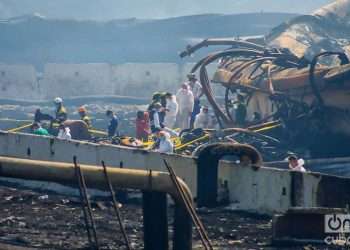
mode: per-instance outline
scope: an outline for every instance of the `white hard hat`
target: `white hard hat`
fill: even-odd
[[[57,96],[54,100],[55,105],[56,104],[59,104],[63,102],[62,98],[58,97]]]

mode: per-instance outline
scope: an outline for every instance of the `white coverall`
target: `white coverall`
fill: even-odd
[[[57,137],[58,139],[69,140],[71,139],[70,128],[68,127],[63,128],[65,129],[59,129],[58,135]]]
[[[177,92],[176,96],[178,103],[179,107],[178,118],[178,124],[181,129],[188,129],[189,127],[190,118],[193,110],[194,102],[194,97],[192,91],[187,88],[187,89],[182,88]]]
[[[195,119],[194,126],[195,130],[197,128],[201,128],[205,129],[206,128],[210,128],[210,127],[212,123],[211,118],[211,116],[208,111],[206,114],[203,110],[203,108],[201,108],[201,110],[199,114],[197,114]]]
[[[157,150],[157,152],[164,153],[173,153],[174,147],[174,146],[171,140],[170,139],[170,135],[167,133],[166,132],[164,137],[161,137],[159,147]]]
[[[303,159],[299,159],[298,161],[298,165],[297,166],[293,168],[294,167],[289,164],[289,168],[293,171],[306,172],[306,169],[304,167],[305,161]]]
[[[178,111],[178,104],[176,98],[176,96],[173,96],[169,99],[167,99],[166,108],[166,113],[165,117],[164,122],[165,127],[172,129],[174,128]]]

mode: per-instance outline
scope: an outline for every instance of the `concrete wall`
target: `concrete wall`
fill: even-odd
[[[266,213],[286,211],[289,208],[293,206],[310,207],[315,207],[320,206],[318,205],[316,192],[321,179],[308,173],[300,173],[304,181],[304,185],[297,186],[293,185],[293,172],[286,170],[282,170],[271,168],[261,168],[258,170],[248,167],[233,167],[232,163],[221,161],[219,169],[219,179],[223,181],[227,180],[229,187],[231,205],[232,209],[254,211],[258,211],[261,213]],[[297,204],[294,204],[293,198],[299,201]]]
[[[0,64],[0,98],[8,98],[28,100],[37,99],[51,99],[56,96],[63,96],[67,97],[97,95],[121,95],[141,97],[149,96],[156,91],[170,91],[175,93],[179,87],[181,82],[186,81],[186,76],[194,64],[154,63],[129,63],[117,65],[112,65],[105,63],[71,64],[50,63],[45,65],[43,73],[38,73],[32,65],[10,65]],[[215,65],[212,65],[210,72],[215,70]]]
[[[0,98],[8,98],[30,100],[34,99],[39,100],[51,99],[56,96],[72,97],[77,96],[102,95],[121,95],[141,97],[149,96],[156,91],[168,91],[175,92],[179,87],[181,82],[186,81],[186,76],[194,64],[192,64],[154,63],[129,63],[117,65],[112,65],[105,63],[71,64],[64,64],[50,63],[45,65],[43,73],[38,73],[32,65],[8,65],[0,64]],[[210,72],[214,71],[215,65],[210,66]]]
[[[350,203],[350,195],[347,191],[350,187],[350,179],[318,174],[293,172],[286,170],[280,170],[272,168],[261,168],[257,170],[253,168],[239,166],[231,162],[221,161],[219,168],[219,180],[228,182],[229,194],[232,209],[243,210],[260,213],[269,214],[276,212],[284,212],[289,208],[295,206],[315,207],[322,206],[344,207]],[[124,168],[147,169],[167,171],[162,160],[166,159],[180,177],[186,181],[195,197],[197,192],[197,164],[194,158],[175,155],[169,155],[110,145],[103,145],[73,141],[63,141],[48,137],[23,134],[16,134],[0,132],[0,155],[4,156],[51,161],[72,162],[73,156],[77,154],[79,163],[99,165],[102,159],[109,166],[119,167],[122,161]]]
[[[109,64],[101,63],[97,64],[49,64],[45,65],[42,81],[40,81],[40,90],[42,99],[51,99],[57,96],[78,96],[93,95],[98,93],[102,95],[112,94],[110,89],[114,89],[111,80],[111,68]]]
[[[37,81],[37,77],[35,68],[31,65],[12,65],[0,64],[0,98],[4,98],[8,99],[15,98],[21,98],[30,100],[33,99],[40,99],[40,93]]]
[[[175,92],[177,89],[181,81],[183,81],[183,74],[181,71],[181,66],[171,63],[155,63],[151,64],[129,63],[128,64],[118,65],[112,66],[112,72],[113,76],[112,80],[114,85],[114,94],[118,95],[122,95],[151,96],[153,92],[158,90],[163,91],[170,91]]]
[[[167,171],[162,159],[166,159],[171,166],[174,166],[174,169],[179,176],[187,182],[192,192],[196,193],[196,174],[195,159],[188,157],[179,157],[175,155],[169,155],[152,152],[148,152],[143,150],[131,149],[120,146],[96,144],[92,143],[84,143],[76,141],[65,141],[47,137],[33,135],[4,133],[0,132],[0,155],[5,156],[48,161],[73,162],[73,156],[77,156],[79,162],[83,164],[97,165],[101,165],[101,161],[104,160],[107,166],[112,166],[119,167],[121,162],[125,168],[142,169],[149,169],[163,171]]]

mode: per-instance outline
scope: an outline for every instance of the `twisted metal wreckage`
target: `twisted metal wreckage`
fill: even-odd
[[[350,131],[350,62],[347,55],[350,51],[350,0],[339,0],[322,8],[311,15],[301,16],[277,27],[262,41],[253,43],[247,40],[227,39],[207,39],[193,46],[189,46],[179,55],[182,57],[189,56],[201,48],[211,46],[229,46],[229,48],[211,53],[197,62],[192,69],[191,73],[199,72],[200,80],[205,94],[214,111],[221,128],[228,128],[237,126],[233,113],[233,104],[238,93],[243,97],[249,113],[255,114],[255,119],[250,121],[250,125],[262,124],[262,128],[266,126],[274,129],[267,129],[269,135],[273,135],[282,142],[287,142],[291,148],[302,148],[310,153],[314,157],[325,157],[349,155],[350,151],[349,143]],[[220,103],[215,97],[212,84],[220,84],[225,90],[225,98],[224,103]],[[210,82],[206,66],[218,61],[218,68]]]

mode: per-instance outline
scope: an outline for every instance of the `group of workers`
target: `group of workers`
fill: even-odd
[[[188,80],[182,84],[176,95],[168,92],[158,92],[153,94],[152,101],[146,111],[140,111],[137,113],[136,124],[136,137],[141,140],[147,141],[150,134],[155,135],[159,143],[155,143],[157,151],[161,152],[170,153],[173,151],[173,144],[169,138],[173,135],[178,135],[174,128],[179,128],[180,130],[200,128],[204,129],[214,127],[214,120],[207,106],[201,106],[200,100],[203,95],[202,86],[194,74],[188,74]]]
[[[172,153],[174,146],[170,137],[179,135],[177,128],[181,130],[203,128],[201,129],[216,128],[215,117],[209,111],[208,106],[201,106],[201,98],[204,94],[201,84],[193,73],[187,75],[188,80],[182,84],[176,95],[168,92],[157,92],[152,97],[152,101],[146,111],[141,111],[137,112],[136,123],[136,138],[141,140],[147,142],[150,135],[154,135],[156,140],[155,146],[154,150],[166,153]],[[55,117],[52,118],[51,125],[53,121],[58,123],[58,138],[63,139],[72,139],[70,128],[65,123],[68,117],[67,111],[63,104],[63,99],[57,96],[54,100],[55,108]],[[115,113],[111,110],[106,110],[106,116],[110,119],[106,134],[111,138],[118,134],[118,119]],[[91,129],[91,120],[87,114],[87,109],[83,106],[78,109],[80,120],[84,122],[89,129]],[[238,97],[237,107],[237,113],[240,117],[239,121],[243,124],[246,113],[242,99]],[[40,121],[36,121],[32,125],[33,134],[44,135],[49,135],[48,131],[40,125]]]
[[[72,138],[69,127],[64,125],[64,121],[68,120],[67,119],[67,112],[64,106],[63,107],[63,102],[62,98],[58,97],[57,96],[54,100],[55,108],[55,118],[50,121],[55,121],[59,123],[58,128],[58,133],[57,138],[67,140]],[[35,119],[36,121],[32,124],[31,128],[34,134],[39,135],[44,135],[49,136],[50,134],[47,129],[46,129],[42,127],[40,122]]]
[[[154,93],[151,103],[146,111],[138,111],[136,119],[136,137],[142,141],[147,142],[150,135],[154,135],[155,142],[152,148],[155,151],[163,153],[173,153],[174,149],[174,145],[171,139],[171,135],[179,135],[175,130],[176,126],[181,129],[212,128],[214,119],[210,114],[207,106],[200,106],[200,99],[203,94],[202,88],[195,75],[191,74],[188,77],[188,81],[182,84],[176,95],[169,93]],[[64,107],[62,98],[58,97],[54,99],[55,109],[55,116],[52,120],[49,115],[41,115],[51,120],[51,127],[53,122],[58,122],[58,133],[57,138],[67,140],[72,139],[70,128],[64,124],[68,117],[66,108]],[[111,110],[107,110],[106,115],[109,119],[109,124],[107,128],[107,135],[111,138],[118,134],[118,119],[115,113]],[[299,159],[294,155],[288,156],[289,167],[291,170],[305,172],[304,163],[303,159]],[[87,109],[83,106],[78,108],[80,120],[84,122],[90,130],[92,127],[91,120],[87,113]],[[41,135],[50,135],[47,129],[43,128],[37,118],[31,127],[34,134]],[[240,103],[244,102],[238,97],[238,107],[236,111],[242,119],[239,122],[243,123],[246,112]]]
[[[58,123],[58,133],[57,138],[67,140],[72,138],[71,132],[69,126],[65,123],[68,117],[67,109],[64,107],[62,98],[57,97],[54,100],[55,110],[55,114],[54,118],[49,115],[41,114],[39,109],[36,114],[37,117],[38,111],[40,114],[40,118],[36,117],[35,121],[31,126],[32,132],[37,135],[50,135],[47,129],[42,127],[40,121],[41,119],[45,120],[46,119],[51,120],[50,128],[54,122]],[[118,121],[117,117],[112,110],[106,110],[106,116],[110,119],[109,124],[107,128],[107,133],[108,137],[112,137],[118,134]],[[81,120],[85,124],[88,129],[92,129],[92,125],[90,117],[88,116],[86,108],[82,106],[77,109]]]

